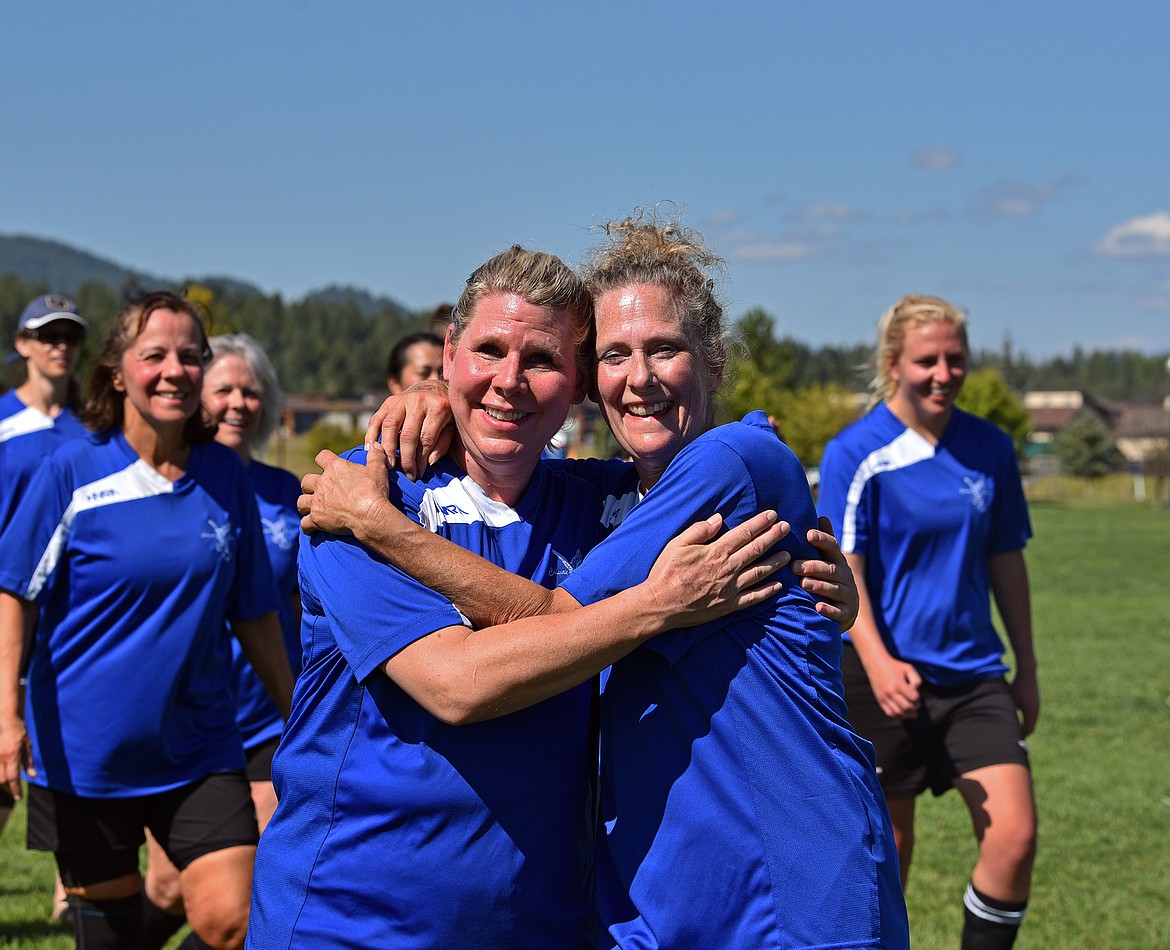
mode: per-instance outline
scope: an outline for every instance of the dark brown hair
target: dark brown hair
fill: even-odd
[[[116,316],[90,377],[88,401],[80,414],[81,420],[94,431],[121,429],[124,421],[124,394],[114,387],[114,376],[121,371],[124,355],[142,333],[151,314],[158,310],[167,310],[188,315],[196,327],[204,367],[210,361],[211,351],[200,312],[192,302],[176,294],[165,291],[154,291],[130,298]],[[200,409],[185,423],[184,435],[192,443],[211,442],[217,429],[200,405]]]

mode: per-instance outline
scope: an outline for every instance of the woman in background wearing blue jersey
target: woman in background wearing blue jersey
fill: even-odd
[[[264,463],[253,456],[261,452],[279,423],[282,395],[271,360],[251,336],[240,333],[212,337],[209,342],[213,354],[204,378],[203,403],[217,427],[216,441],[234,450],[244,464],[256,498],[267,552],[280,598],[278,612],[290,665],[295,676],[301,668],[300,601],[297,585],[297,555],[300,537],[297,499],[300,493],[299,479],[290,472]],[[236,695],[240,707],[238,720],[248,760],[248,774],[262,832],[277,805],[271,774],[271,763],[284,721],[241,649],[238,640],[231,641]]]
[[[937,297],[910,295],[895,303],[880,320],[872,388],[879,405],[828,443],[821,466],[820,509],[841,527],[841,545],[862,584],[861,609],[845,656],[846,691],[852,723],[876,745],[882,783],[893,820],[905,886],[913,854],[915,798],[929,787],[936,795],[957,787],[970,813],[980,852],[964,897],[965,921],[962,944],[965,950],[1001,950],[1013,944],[1028,901],[1037,825],[1030,769],[1023,739],[1036,727],[1040,704],[1024,546],[1031,532],[1013,444],[999,428],[954,407],[968,368],[969,352],[965,315]],[[993,595],[1014,653],[1016,676],[1008,686],[1003,644],[992,623],[989,596]]]
[[[45,295],[32,300],[20,314],[15,341],[15,354],[24,360],[26,380],[0,397],[0,531],[8,523],[19,499],[41,459],[66,441],[86,434],[86,430],[75,414],[81,403],[80,393],[75,374],[88,327],[72,301],[57,295]]]
[[[216,441],[232,449],[244,463],[256,499],[267,552],[279,596],[278,614],[293,676],[300,670],[300,601],[297,586],[296,556],[299,545],[299,517],[296,507],[300,481],[293,474],[255,459],[278,425],[282,396],[273,366],[266,353],[251,336],[241,333],[213,336],[209,341],[212,356],[204,374],[203,405],[216,427]],[[261,834],[277,805],[270,767],[284,720],[235,639],[231,638],[233,686],[238,705],[237,723],[243,738],[251,793]],[[143,938],[143,950],[159,947],[184,921],[180,875],[153,838],[148,838],[150,853],[145,885],[146,895],[164,914],[153,918],[148,940]]]
[[[79,948],[138,947],[145,912],[137,863],[145,826],[181,870],[182,895],[193,930],[184,947],[239,947],[246,929],[249,885],[257,831],[231,693],[225,617],[282,709],[287,709],[292,681],[274,608],[276,597],[253,497],[242,466],[229,449],[211,442],[215,429],[203,418],[200,401],[208,341],[193,305],[171,293],[152,293],[133,301],[118,315],[91,377],[90,396],[83,418],[96,432],[62,446],[43,465],[0,541],[0,780],[18,795],[22,765],[29,783],[29,847],[53,851],[71,903]],[[17,678],[24,631],[36,625],[25,690]]]
[[[742,948],[807,947],[899,948],[909,945],[894,842],[868,745],[847,724],[839,668],[841,645],[837,608],[821,604],[789,574],[783,591],[756,607],[690,628],[665,632],[616,660],[604,681],[601,703],[601,799],[597,869],[600,947]],[[610,239],[585,274],[596,308],[596,396],[612,433],[634,464],[587,459],[566,466],[602,489],[602,533],[613,532],[561,581],[558,593],[574,604],[596,605],[631,594],[646,577],[662,546],[683,527],[715,510],[733,527],[765,508],[780,511],[796,530],[782,543],[795,557],[810,558],[817,552],[803,538],[818,525],[803,468],[759,411],[732,425],[714,427],[714,399],[726,364],[721,310],[706,272],[720,263],[686,228],[635,217],[609,226]],[[541,608],[520,583],[453,549],[441,550],[379,502],[377,460],[367,474],[323,457],[328,473],[305,484],[329,495],[305,520],[347,526],[388,556],[447,592],[461,608],[504,617]],[[542,620],[550,638],[571,612]],[[817,580],[811,587],[841,593],[840,587]]]
[[[75,374],[88,327],[72,301],[62,296],[50,294],[37,297],[24,308],[18,321],[14,355],[24,359],[26,381],[0,397],[0,532],[7,525],[25,488],[42,459],[66,441],[86,434],[86,429],[74,413],[82,402]],[[0,789],[0,830],[4,826],[13,803],[7,789]],[[64,892],[58,880],[54,897],[53,919],[65,912]]]

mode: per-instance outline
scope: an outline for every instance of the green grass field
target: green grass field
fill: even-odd
[[[1032,509],[1036,537],[1028,551],[1044,707],[1031,745],[1041,821],[1040,843],[1031,908],[1017,947],[1066,950],[1170,948],[1170,669],[1170,510],[1131,505],[1110,507],[1038,503]],[[961,916],[960,898],[975,854],[965,810],[956,794],[920,801],[917,851],[908,894],[914,945],[918,950],[957,947]],[[0,946],[36,950],[66,950],[72,938],[46,923],[52,877],[51,858],[23,851],[23,808],[19,808],[0,838]]]

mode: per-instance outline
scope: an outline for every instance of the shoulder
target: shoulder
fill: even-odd
[[[280,496],[292,494],[299,497],[300,491],[300,481],[291,471],[270,465],[256,459],[252,459],[249,464],[249,474],[258,491],[267,494],[262,489],[266,487],[271,488],[271,493]]]
[[[956,436],[967,439],[976,439],[990,441],[1000,448],[1009,448],[1014,451],[1013,444],[1008,433],[991,421],[960,409],[956,407],[953,411],[953,426]]]
[[[0,420],[24,410],[26,407],[16,394],[14,389],[6,392],[0,395]]]
[[[676,461],[711,466],[713,476],[722,470],[729,476],[739,477],[736,471],[746,469],[753,472],[799,470],[803,477],[803,466],[789,447],[781,441],[764,412],[757,409],[745,416],[742,420],[714,427],[701,435],[681,451]]]

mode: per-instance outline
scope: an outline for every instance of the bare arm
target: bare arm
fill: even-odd
[[[20,681],[20,666],[25,640],[37,619],[38,607],[6,591],[0,591],[0,788],[6,788],[16,801],[22,797],[20,774],[22,766],[32,772],[31,749],[24,721],[23,690]]]
[[[288,718],[291,706],[293,679],[279,622],[275,610],[253,620],[232,620],[232,630],[239,641],[245,655],[283,717]]]
[[[456,725],[495,717],[532,705],[587,680],[656,634],[674,627],[696,625],[754,605],[780,592],[781,583],[762,579],[789,559],[786,552],[760,557],[786,532],[769,511],[711,541],[723,522],[718,515],[688,528],[665,548],[645,582],[584,608],[562,590],[555,593],[553,609],[573,608],[551,620],[538,615],[479,630],[451,626],[415,641],[387,661],[384,672],[424,708],[445,722]]]
[[[1034,730],[1040,713],[1040,695],[1038,683],[1038,666],[1034,648],[1030,599],[1030,588],[1026,564],[1022,549],[989,557],[989,575],[993,595],[1015,657],[1016,672],[1011,687],[1014,699],[1021,715],[1023,733],[1026,737]]]
[[[893,718],[913,718],[919,709],[921,677],[914,666],[892,656],[887,650],[879,632],[867,588],[863,582],[858,586],[859,608],[857,619],[850,632],[850,636],[865,671],[876,699],[885,714]],[[851,553],[845,555],[855,576],[864,579],[866,568],[865,555]]]

